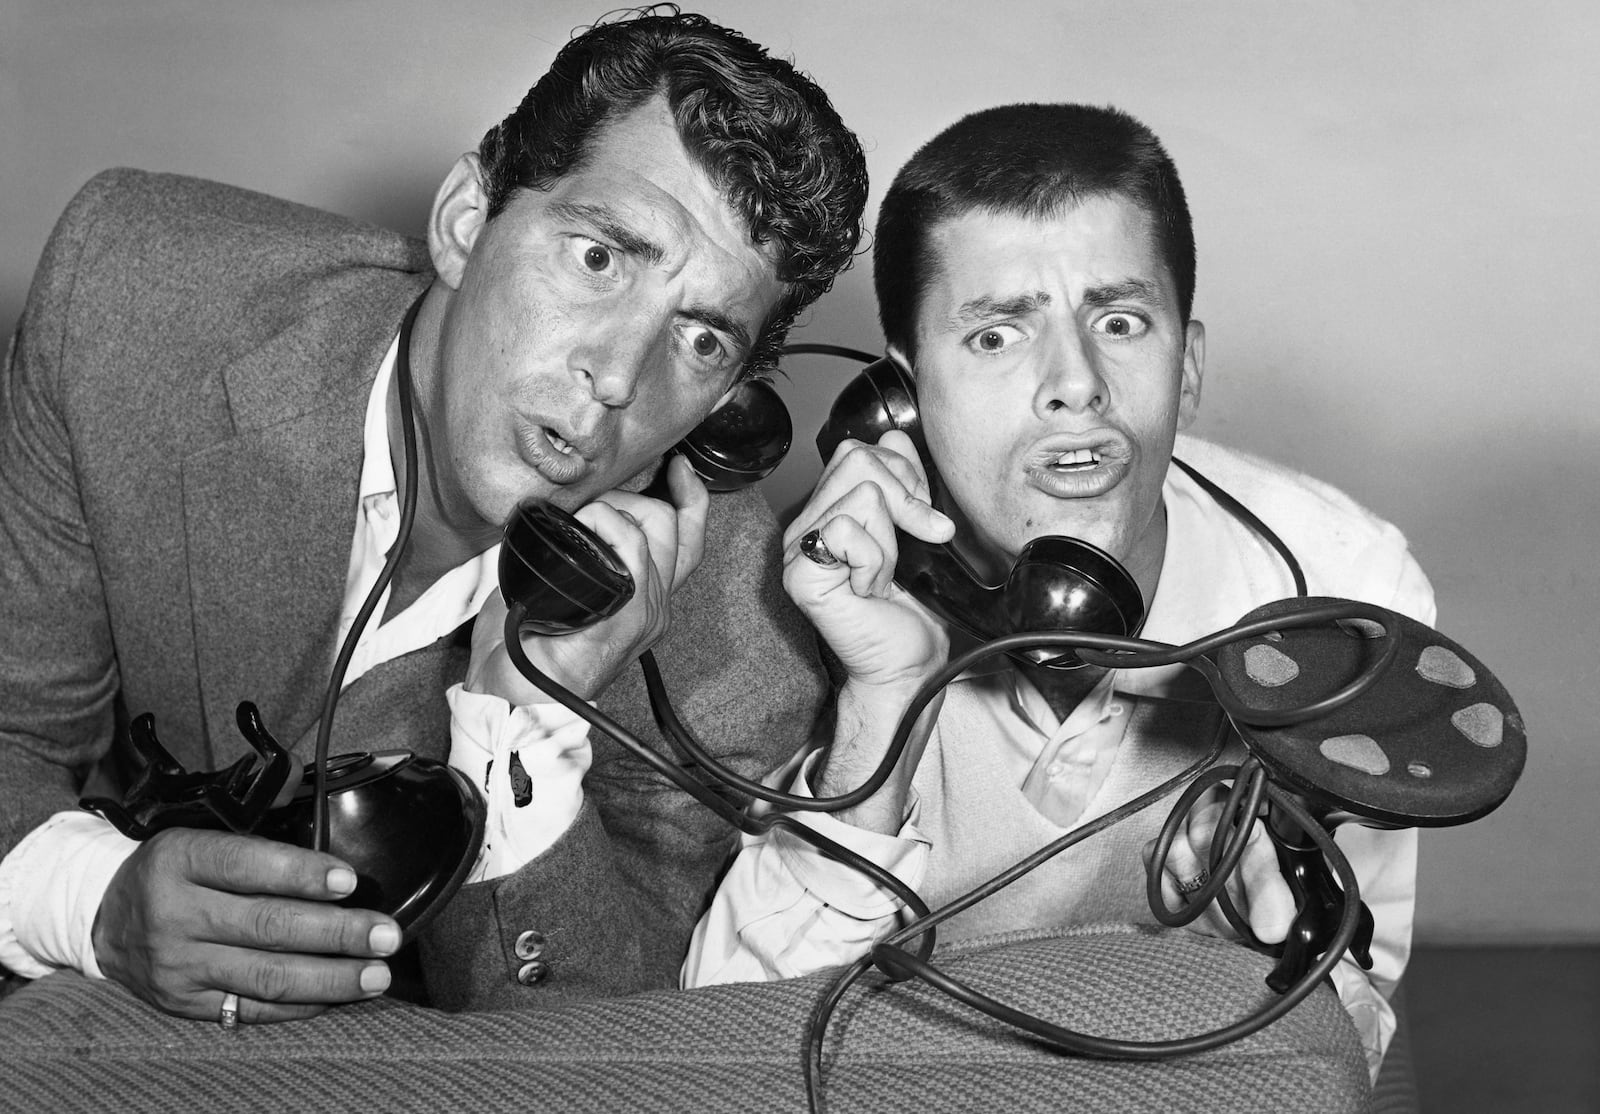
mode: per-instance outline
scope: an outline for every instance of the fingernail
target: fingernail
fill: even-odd
[[[337,896],[346,896],[355,889],[357,882],[356,876],[352,870],[346,867],[336,867],[329,870],[326,877],[326,883],[328,890]]]
[[[380,924],[373,927],[369,934],[369,946],[372,951],[384,955],[390,954],[398,949],[400,942],[400,934],[397,927],[391,924]]]
[[[388,988],[391,982],[391,976],[389,970],[385,964],[372,964],[363,969],[360,976],[360,985],[363,991],[370,994],[380,993]]]

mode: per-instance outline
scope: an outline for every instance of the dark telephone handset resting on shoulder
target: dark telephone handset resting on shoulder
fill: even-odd
[[[1043,536],[1029,541],[1002,583],[987,585],[951,543],[929,543],[899,530],[896,581],[943,620],[981,642],[1026,631],[1069,631],[1133,637],[1144,622],[1145,606],[1136,582],[1117,560],[1088,542],[1064,536]],[[840,392],[816,441],[825,463],[847,437],[873,444],[890,430],[902,430],[913,440],[929,480],[933,502],[938,500],[941,485],[923,434],[911,380],[895,362],[885,357],[867,366]],[[1075,668],[1083,664],[1074,651],[1057,648],[1016,651],[1024,661],[1053,668]]]

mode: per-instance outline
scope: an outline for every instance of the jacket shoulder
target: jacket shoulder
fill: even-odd
[[[307,271],[353,263],[411,271],[424,270],[429,266],[425,246],[416,239],[306,205],[245,188],[189,176],[114,167],[91,178],[68,205],[57,228],[70,237],[83,237],[94,259],[125,257],[163,266],[238,271],[247,267]]]

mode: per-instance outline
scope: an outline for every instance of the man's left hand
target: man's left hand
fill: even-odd
[[[1296,912],[1293,895],[1279,868],[1276,852],[1262,822],[1255,824],[1238,864],[1225,888],[1237,911],[1247,920],[1253,933],[1262,943],[1275,944],[1285,940]],[[1199,799],[1172,843],[1160,881],[1163,899],[1169,909],[1179,909],[1208,877],[1211,845],[1224,810],[1223,793],[1215,791]],[[1205,934],[1231,939],[1239,938],[1215,901],[1187,927]],[[1154,839],[1142,851],[1148,871],[1155,845]]]

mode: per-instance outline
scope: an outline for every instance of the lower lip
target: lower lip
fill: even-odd
[[[1126,461],[1103,460],[1093,468],[1061,469],[1042,467],[1031,468],[1027,473],[1029,483],[1038,490],[1053,497],[1074,499],[1091,498],[1105,494],[1117,485],[1129,470]]]
[[[517,437],[518,451],[521,458],[550,482],[559,485],[569,484],[580,478],[584,470],[584,459],[577,454],[560,452],[550,441],[548,431],[536,422],[519,426]]]

